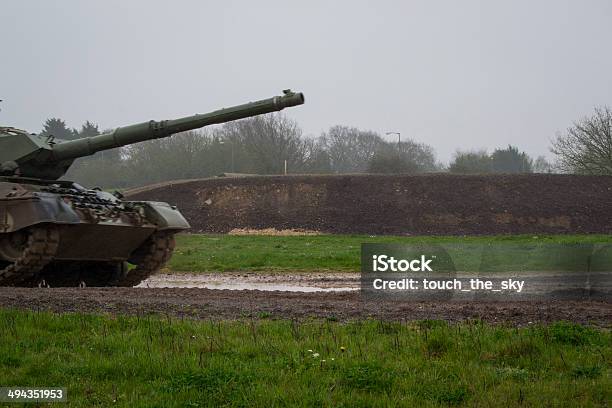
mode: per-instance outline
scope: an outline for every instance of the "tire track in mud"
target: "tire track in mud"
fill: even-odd
[[[228,290],[172,288],[16,288],[2,287],[0,291],[0,307],[39,311],[123,314],[131,315],[158,314],[201,319],[233,319],[256,318],[264,315],[270,318],[287,318],[296,319],[319,318],[343,321],[365,318],[388,320],[406,320],[440,319],[452,322],[479,319],[488,323],[520,326],[564,320],[603,327],[612,327],[612,302],[600,301],[539,301],[535,302],[507,301],[441,301],[367,300],[354,292],[309,293],[249,290]]]

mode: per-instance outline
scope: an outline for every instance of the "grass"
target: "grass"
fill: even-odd
[[[68,406],[80,407],[107,406],[146,407],[246,406],[264,407],[283,406],[422,406],[427,407],[446,406],[494,407],[521,406],[606,406],[612,397],[612,332],[561,322],[546,326],[511,328],[485,325],[477,321],[453,325],[440,321],[423,321],[414,323],[359,321],[349,323],[260,319],[228,322],[196,321],[154,316],[123,317],[0,310],[0,384],[7,386],[63,386],[68,388]]]
[[[508,270],[519,261],[516,266],[528,270],[541,270],[562,259],[573,261],[586,259],[569,252],[568,248],[577,244],[584,246],[596,243],[612,243],[612,235],[503,236],[469,237],[419,237],[340,235],[293,236],[252,236],[192,234],[182,234],[177,236],[177,249],[168,267],[174,271],[205,272],[244,271],[301,271],[324,270],[355,272],[360,271],[360,249],[362,243],[415,244],[442,245],[449,250],[459,270],[474,271],[481,265],[483,249],[487,249],[488,263],[499,270]],[[516,256],[529,247],[534,250],[532,259],[527,263],[524,256]],[[583,265],[569,265],[569,268],[579,268]],[[612,261],[612,252],[606,255]]]

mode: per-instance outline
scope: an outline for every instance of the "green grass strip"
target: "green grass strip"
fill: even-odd
[[[213,322],[151,316],[135,317],[44,313],[1,310],[0,315],[0,383],[4,386],[62,386],[68,389],[68,407],[116,406],[136,407],[248,406],[261,407],[288,406],[354,406],[497,407],[530,406],[606,406],[612,396],[612,336],[610,332],[564,322],[525,328],[490,326],[477,321],[453,325],[440,321],[426,321],[407,323],[364,320],[347,323],[328,321],[251,320]]]
[[[509,236],[455,237],[418,237],[346,235],[288,236],[250,236],[190,234],[177,235],[177,249],[168,267],[173,271],[204,272],[242,271],[301,271],[324,270],[355,272],[360,271],[360,247],[362,243],[415,244],[436,244],[450,246],[477,246],[492,245],[502,248],[506,246],[515,250],[521,245],[561,245],[607,243],[612,243],[612,235],[559,235],[537,236],[531,235]],[[476,269],[480,261],[480,253],[468,251],[463,253],[453,254],[458,262],[458,268]],[[521,261],[511,249],[494,263],[502,268],[511,268],[512,262]],[[550,254],[544,251],[524,267],[539,268],[546,267]]]

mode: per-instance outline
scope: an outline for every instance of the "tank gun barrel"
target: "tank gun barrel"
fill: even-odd
[[[177,133],[200,128],[210,125],[223,123],[258,115],[282,110],[283,108],[304,104],[304,97],[302,93],[294,93],[289,90],[285,90],[283,95],[218,110],[204,114],[198,114],[173,120],[151,121],[117,128],[111,132],[92,137],[63,142],[53,146],[50,161],[55,162],[91,155],[97,152],[144,141],[166,137]]]

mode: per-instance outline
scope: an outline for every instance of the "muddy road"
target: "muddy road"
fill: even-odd
[[[364,299],[358,291],[335,292],[301,292],[188,288],[6,288],[0,288],[0,307],[24,309],[39,311],[99,313],[139,315],[152,313],[180,317],[207,319],[285,318],[301,319],[319,318],[343,321],[361,318],[371,318],[389,320],[443,319],[452,322],[477,319],[496,324],[508,324],[518,326],[564,320],[604,327],[612,327],[612,302],[592,301],[487,302],[479,301],[436,301],[374,300]]]

